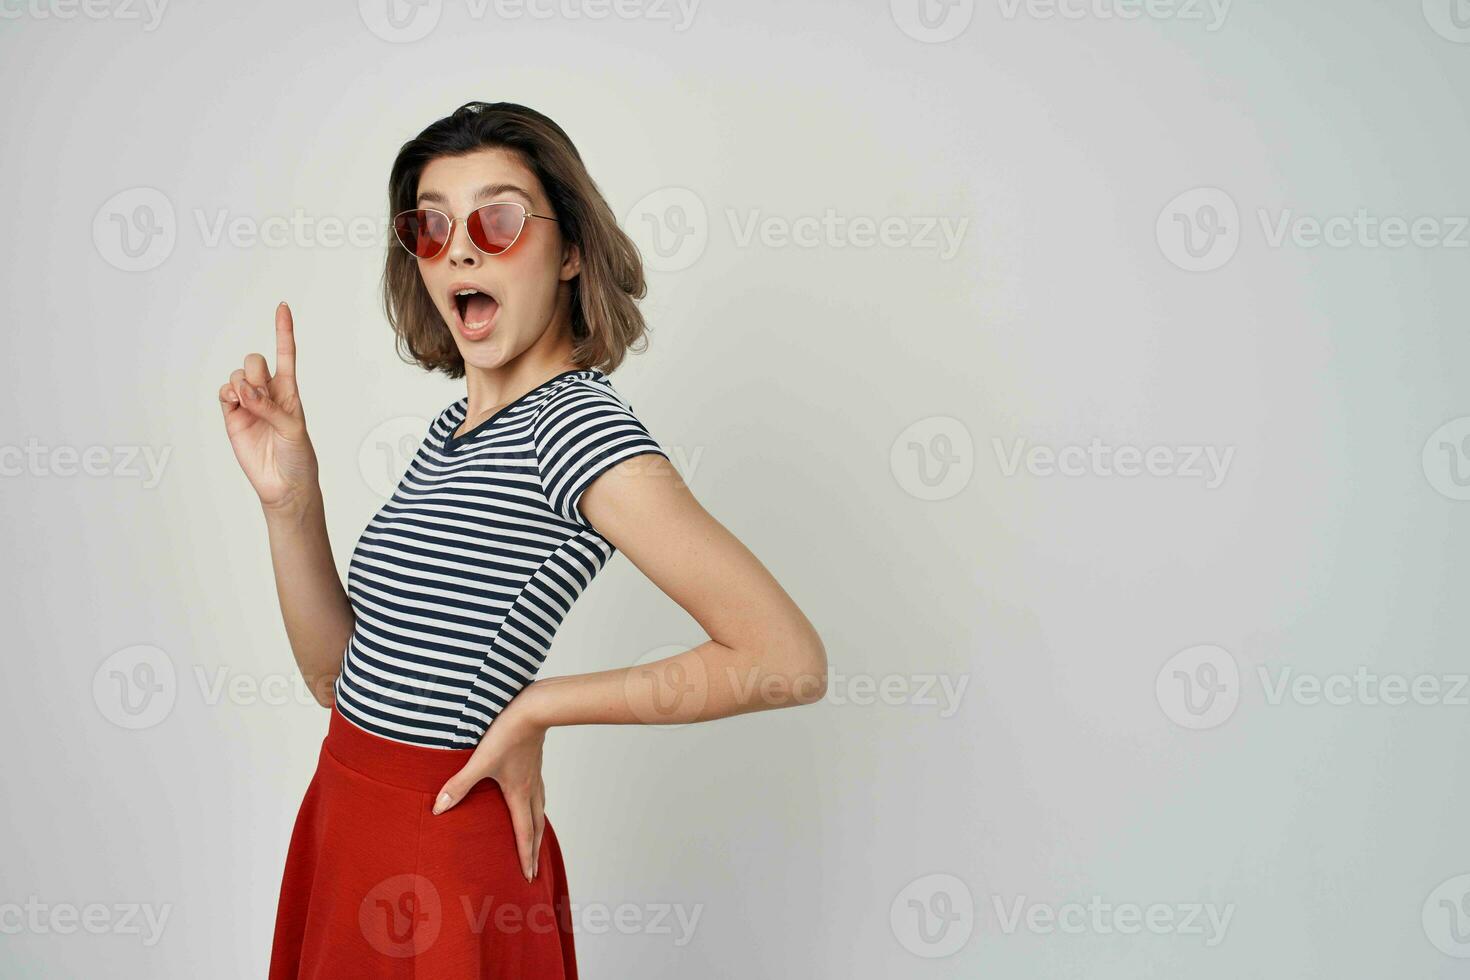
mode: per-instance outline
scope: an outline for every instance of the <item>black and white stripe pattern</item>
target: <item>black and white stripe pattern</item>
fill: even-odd
[[[363,531],[351,558],[347,591],[357,619],[336,685],[336,706],[360,728],[397,741],[442,748],[473,748],[508,701],[536,677],[563,617],[616,550],[586,522],[578,507],[582,495],[600,473],[623,460],[646,453],[666,454],[598,368],[587,368],[555,376],[456,439],[452,435],[466,416],[467,397],[453,403],[436,418],[394,493]]]

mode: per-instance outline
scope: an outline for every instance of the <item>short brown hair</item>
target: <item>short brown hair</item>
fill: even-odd
[[[580,272],[572,282],[571,325],[575,363],[612,373],[629,351],[638,352],[646,348],[648,328],[636,303],[647,293],[640,254],[591,178],[574,144],[558,124],[539,112],[518,104],[471,102],[432,124],[400,148],[389,179],[389,216],[416,207],[418,181],[425,166],[436,157],[461,155],[487,148],[504,148],[517,154],[543,185],[565,240],[580,247]],[[386,314],[396,335],[399,355],[429,371],[442,371],[452,378],[464,377],[464,361],[420,277],[416,258],[396,243],[390,228],[382,291]]]

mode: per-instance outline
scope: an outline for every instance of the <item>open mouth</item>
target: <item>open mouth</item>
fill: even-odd
[[[473,288],[466,288],[455,291],[453,298],[461,322],[467,330],[478,330],[489,326],[499,307],[498,301],[493,296]]]

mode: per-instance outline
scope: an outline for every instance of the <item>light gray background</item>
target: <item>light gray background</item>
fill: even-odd
[[[613,380],[683,467],[697,496],[765,561],[821,629],[834,671],[826,703],[686,728],[568,729],[548,738],[548,809],[566,852],[584,977],[1453,977],[1470,970],[1470,865],[1465,642],[1470,453],[1466,366],[1470,33],[1464,0],[1195,4],[968,0],[919,12],[914,2],[702,2],[692,11],[632,0],[608,17],[586,4],[484,7],[458,0],[407,8],[399,31],[380,2],[95,5],[35,0],[0,21],[6,367],[1,422],[5,618],[0,972],[7,976],[262,977],[284,852],[327,715],[277,690],[292,677],[259,511],[224,437],[214,392],[249,351],[271,352],[272,307],[288,298],[298,319],[300,376],[339,568],[403,462],[403,438],[464,391],[397,361],[377,300],[383,241],[342,244],[330,223],[381,220],[387,171],[398,144],[466,100],[518,100],[560,121],[648,258],[653,346]],[[548,673],[615,667],[702,641],[695,624],[619,557],[579,604],[556,642]],[[1421,223],[1419,241],[1392,248],[1365,219],[1334,246],[1274,229],[1358,216]],[[1127,446],[1181,451],[1150,474],[1117,476],[1100,453]],[[1193,446],[1230,462],[1216,481],[1183,465]],[[1080,476],[1051,470],[1038,445],[1082,464]],[[129,454],[163,458],[156,481]]]

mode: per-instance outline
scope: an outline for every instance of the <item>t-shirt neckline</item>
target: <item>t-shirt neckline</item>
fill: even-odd
[[[567,370],[547,379],[505,405],[490,416],[461,435],[455,436],[454,432],[462,419],[449,425],[441,447],[445,450],[451,451],[471,440],[510,410],[553,383],[569,376],[586,374],[592,377],[601,375],[600,370],[594,367]],[[467,409],[468,395],[459,399],[451,406],[451,410],[462,405]]]

